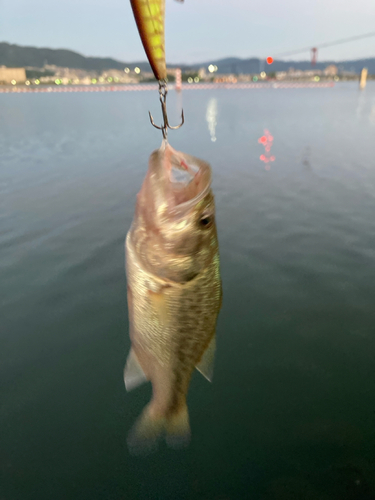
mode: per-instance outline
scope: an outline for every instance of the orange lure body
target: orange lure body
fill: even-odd
[[[152,69],[155,76],[158,81],[166,80],[167,76],[166,70],[165,53],[165,36],[164,32],[165,16],[165,0],[130,0],[136,22],[143,46]]]

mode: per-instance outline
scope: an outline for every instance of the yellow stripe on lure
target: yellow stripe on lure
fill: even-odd
[[[165,36],[164,32],[165,12],[165,0],[130,0],[137,26],[146,54],[156,79],[160,81],[167,79],[165,55]]]

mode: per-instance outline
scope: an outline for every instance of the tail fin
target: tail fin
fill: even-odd
[[[172,448],[177,449],[185,447],[190,443],[190,427],[187,406],[185,405],[168,417],[154,416],[149,404],[143,412],[131,430],[128,436],[127,442],[130,453],[134,455],[143,456],[147,455],[153,452],[157,449],[158,443],[161,437],[165,434],[167,445]]]
[[[150,409],[150,404],[144,410],[129,433],[127,440],[128,447],[131,454],[138,455],[147,455],[156,450],[160,438],[165,428],[165,417],[154,416]]]
[[[166,441],[168,446],[172,448],[177,449],[183,448],[189,445],[191,436],[189,421],[188,411],[186,403],[169,417],[166,423]]]

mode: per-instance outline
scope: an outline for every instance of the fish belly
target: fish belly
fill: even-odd
[[[160,401],[160,406],[166,413],[177,411],[179,406],[184,405],[191,376],[194,368],[199,362],[215,334],[216,321],[220,306],[221,296],[221,283],[219,273],[219,259],[217,254],[204,271],[190,281],[182,284],[160,279],[144,270],[140,264],[128,233],[126,244],[126,264],[128,287],[128,299],[131,343],[147,379],[152,381],[155,402]]]

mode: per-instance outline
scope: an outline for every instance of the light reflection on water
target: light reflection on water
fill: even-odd
[[[265,168],[266,170],[270,170],[270,165],[267,164],[270,162],[274,162],[275,160],[275,156],[271,154],[271,150],[273,143],[274,138],[271,134],[268,129],[264,129],[264,135],[262,136],[258,139],[258,143],[264,146],[265,154],[261,154],[260,156],[260,160],[266,164]]]
[[[216,134],[217,116],[218,112],[217,99],[215,98],[211,98],[208,102],[207,106],[206,117],[208,128],[212,142],[216,142]]]

